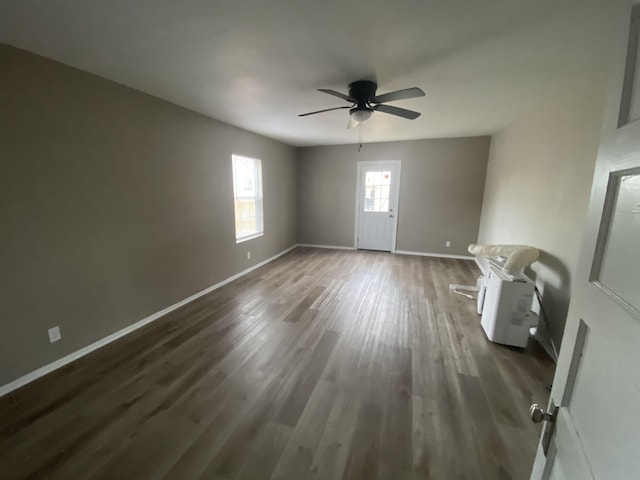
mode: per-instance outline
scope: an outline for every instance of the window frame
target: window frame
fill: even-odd
[[[236,154],[232,154],[232,174],[233,194],[234,216],[234,228],[236,244],[260,237],[264,235],[264,220],[262,170],[262,160],[255,158]],[[242,199],[247,199],[255,201],[255,207],[256,229],[250,233],[239,236],[238,231],[238,215],[237,202]],[[241,160],[250,160],[253,164],[253,178],[255,185],[255,194],[251,196],[238,195],[237,182],[236,161]]]

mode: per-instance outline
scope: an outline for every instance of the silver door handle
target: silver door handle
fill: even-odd
[[[543,421],[554,422],[556,418],[557,412],[550,413],[545,411],[537,404],[532,404],[530,408],[530,417],[533,423],[539,423]]]
[[[550,448],[552,439],[554,432],[559,409],[552,399],[550,402],[550,412],[545,411],[537,404],[532,404],[530,408],[530,418],[535,423],[539,423],[543,421],[546,421],[544,425],[541,441],[541,446],[545,457],[547,456]]]
[[[390,214],[389,217],[390,218],[394,218],[394,215]]]

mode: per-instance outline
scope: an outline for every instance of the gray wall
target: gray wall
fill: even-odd
[[[536,278],[539,289],[543,292],[544,307],[548,315],[551,332],[556,345],[560,345],[570,298],[571,279],[577,265],[596,156],[605,98],[606,78],[604,74],[584,75],[568,89],[550,99],[547,104],[499,132],[492,138],[479,237],[481,243],[528,244],[543,250],[540,260],[533,264],[529,274]]]
[[[296,243],[296,166],[294,148],[230,126],[125,87],[23,51],[0,45],[0,302],[2,310],[0,342],[0,385],[106,336],[284,250]],[[232,152],[263,159],[265,236],[235,245],[231,161]],[[58,324],[62,327],[63,341],[49,345],[46,329]],[[246,260],[246,250],[252,251],[252,260]]]
[[[357,161],[401,160],[402,164],[397,241],[397,250],[432,253],[467,255],[467,245],[477,241],[486,167],[489,148],[489,137],[472,137],[466,138],[426,140],[365,144],[361,152],[353,145],[308,147],[298,149],[298,239],[299,243],[353,247],[354,235]],[[452,240],[451,248],[445,248],[445,240]]]

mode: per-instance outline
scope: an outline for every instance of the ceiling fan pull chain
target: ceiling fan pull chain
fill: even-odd
[[[363,126],[363,122],[359,124],[359,145],[358,152],[360,152],[362,148],[362,136]]]

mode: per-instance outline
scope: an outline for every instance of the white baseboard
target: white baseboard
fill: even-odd
[[[41,377],[62,367],[108,344],[140,328],[189,303],[259,268],[296,248],[298,245],[296,244],[273,256],[234,275],[222,281],[147,317],[134,323],[87,346],[25,375],[7,384],[0,387],[0,397],[5,395]]]
[[[339,246],[326,245],[312,244],[302,244],[300,243],[296,246],[303,247],[308,247],[319,248],[330,249],[351,250],[355,250],[355,248],[353,247]]]
[[[436,253],[418,252],[412,251],[396,250],[396,254],[408,255],[421,256],[434,257],[459,259],[472,260],[476,257],[470,256],[460,255],[444,254]]]

